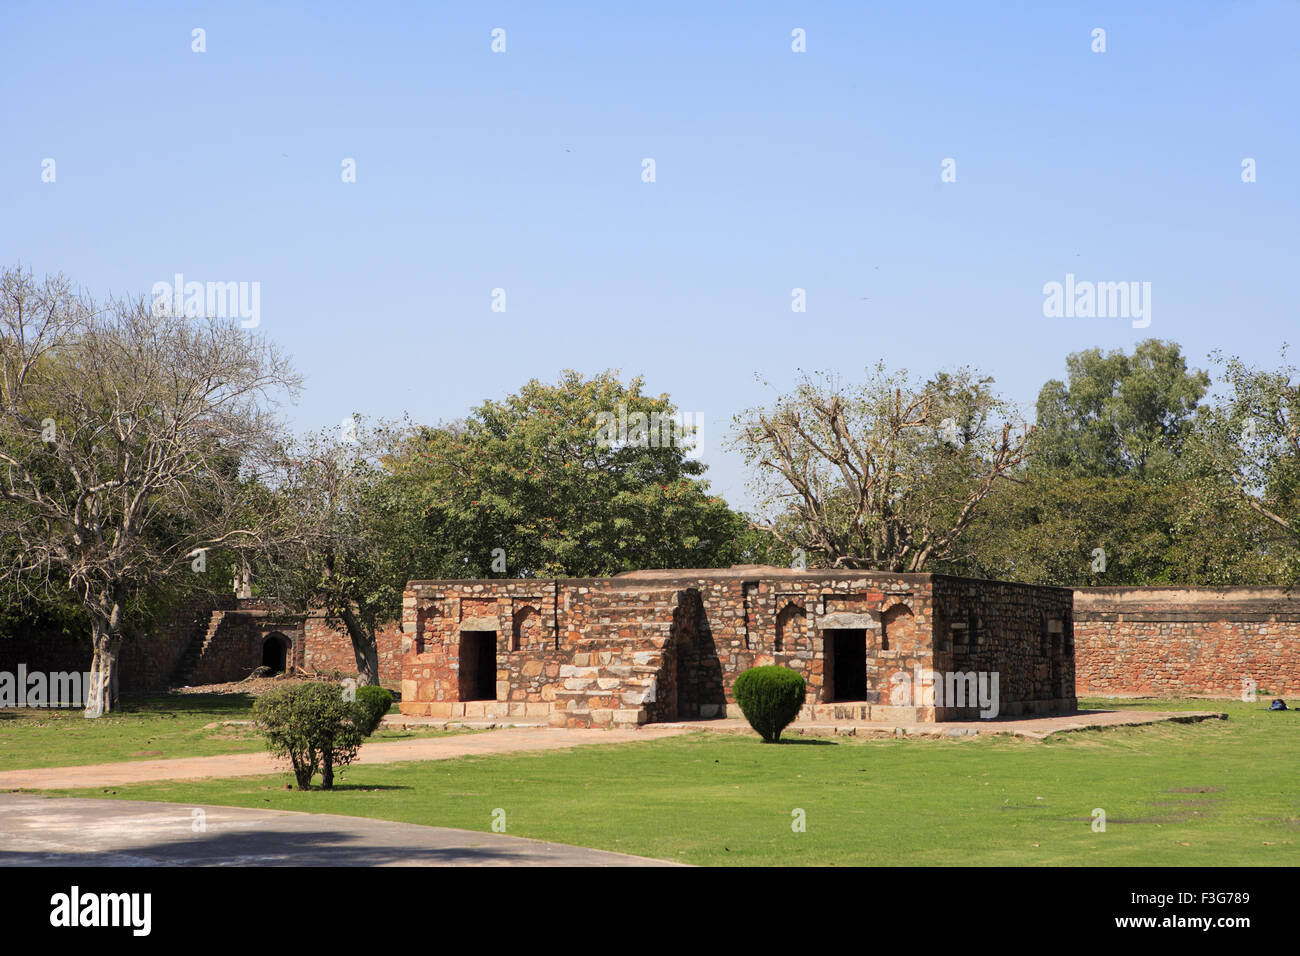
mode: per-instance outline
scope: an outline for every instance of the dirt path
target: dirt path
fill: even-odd
[[[403,741],[371,742],[363,745],[355,763],[364,764],[450,759],[463,756],[560,749],[593,744],[613,744],[657,739],[687,732],[685,726],[670,727],[649,726],[634,730],[540,728],[532,729],[503,729],[482,733]],[[151,781],[233,777],[288,772],[288,764],[263,752],[202,757],[121,762],[65,767],[24,769],[0,772],[0,790],[31,789],[60,789],[112,786]]]

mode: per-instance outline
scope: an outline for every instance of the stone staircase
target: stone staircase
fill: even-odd
[[[199,620],[188,645],[178,661],[168,684],[174,687],[188,686],[195,669],[203,655],[217,633],[228,612],[224,610],[219,609],[210,611],[205,621]]]
[[[681,589],[668,589],[607,592],[595,608],[596,620],[576,646],[572,663],[560,666],[561,688],[557,691],[550,723],[557,726],[580,727],[633,727],[660,718],[674,691],[676,649],[673,640],[673,615],[681,595]]]

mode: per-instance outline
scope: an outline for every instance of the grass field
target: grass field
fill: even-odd
[[[247,694],[178,694],[161,697],[125,698],[120,709],[98,719],[85,719],[80,710],[0,709],[0,770],[82,765],[109,762],[203,756],[264,751],[265,743],[250,726],[227,721],[251,721],[254,697]],[[443,735],[457,731],[404,731],[380,730],[370,740],[393,740]]]
[[[700,864],[1300,865],[1300,805],[1295,774],[1300,756],[1300,712],[1269,713],[1259,701],[1090,701],[1091,707],[1228,711],[1230,720],[1065,733],[1040,742],[1010,737],[875,740],[794,738],[775,747],[746,736],[701,733],[655,741],[538,753],[349,768],[334,793],[285,791],[287,775],[114,787],[112,791],[60,791],[72,795],[214,804],[345,814],[490,831],[494,809],[503,809],[510,834]],[[1093,810],[1106,813],[1106,832],[1093,832]],[[796,810],[802,810],[807,831],[795,833]]]

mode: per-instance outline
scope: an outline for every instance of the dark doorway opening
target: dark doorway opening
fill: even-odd
[[[285,672],[287,664],[287,640],[278,634],[267,637],[262,647],[262,666],[270,669],[273,674],[280,674]]]
[[[488,631],[463,631],[460,635],[460,670],[459,674],[460,696],[461,701],[496,699],[496,667],[497,633]]]
[[[829,630],[823,633],[826,644],[825,659],[830,665],[830,701],[865,701],[867,697],[866,652],[866,630]]]

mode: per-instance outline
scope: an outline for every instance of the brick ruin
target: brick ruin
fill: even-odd
[[[738,568],[726,570],[641,571],[605,579],[412,581],[402,616],[379,634],[380,683],[403,694],[403,711],[451,717],[497,716],[612,724],[737,713],[729,691],[736,674],[757,664],[780,663],[802,672],[809,684],[806,716],[822,719],[949,719],[959,715],[925,697],[908,709],[892,704],[890,677],[919,668],[943,672],[999,672],[999,712],[1032,713],[1070,705],[1078,696],[1239,696],[1252,680],[1260,695],[1300,697],[1300,594],[1277,588],[1091,588],[1074,591],[928,575]],[[292,613],[272,599],[219,596],[198,602],[158,625],[147,640],[123,643],[119,684],[125,693],[157,693],[179,686],[239,681],[262,665],[276,671],[345,677],[357,671],[351,640],[317,614]],[[91,657],[85,635],[22,634],[0,640],[0,670],[87,671]],[[835,692],[837,659],[869,685]]]
[[[405,594],[402,624],[401,712],[436,717],[542,718],[558,726],[628,726],[668,720],[740,715],[730,689],[737,675],[749,668],[770,663],[791,667],[803,675],[807,683],[806,718],[929,721],[978,717],[973,690],[965,705],[915,678],[931,673],[997,673],[999,714],[1056,713],[1075,709],[1071,590],[929,575],[747,567],[718,570],[638,571],[600,579],[411,581]],[[909,680],[917,687],[900,701],[898,692]]]
[[[1300,694],[1300,594],[1275,587],[1251,588],[1122,587],[1081,589],[1075,592],[1075,631],[1078,644],[1078,693],[1096,696],[1237,696],[1254,686],[1260,695],[1279,696]]]
[[[169,688],[241,681],[263,666],[273,673],[292,673],[352,675],[357,668],[350,638],[343,631],[328,626],[322,616],[292,611],[273,599],[221,595],[202,598],[156,624],[146,639],[124,641],[120,652],[119,687],[126,694],[164,693]],[[18,664],[47,671],[89,671],[91,652],[86,635],[35,634],[0,639],[0,671],[15,671]],[[399,626],[395,624],[380,635],[379,675],[382,684],[396,689],[401,671]]]

